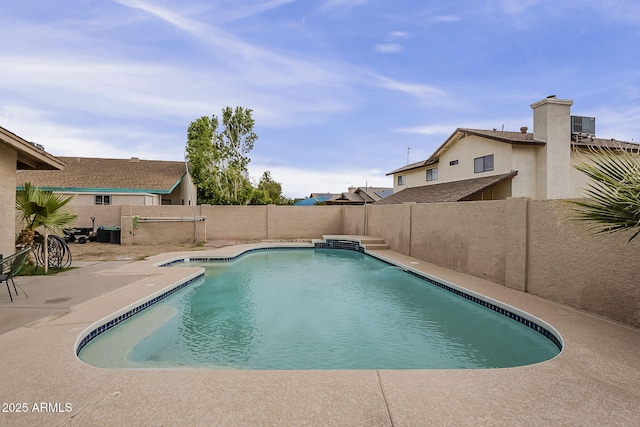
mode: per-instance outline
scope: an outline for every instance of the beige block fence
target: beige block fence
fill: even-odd
[[[640,328],[640,238],[628,244],[629,233],[595,235],[587,230],[583,224],[569,219],[567,202],[559,200],[536,200],[524,198],[513,198],[505,200],[445,203],[366,206],[211,206],[79,206],[74,208],[79,217],[77,226],[91,226],[89,216],[96,217],[96,226],[120,226],[122,245],[198,242],[221,240],[259,240],[312,239],[335,234],[362,235],[383,239],[394,251],[503,285],[516,290],[530,293],[635,326]]]

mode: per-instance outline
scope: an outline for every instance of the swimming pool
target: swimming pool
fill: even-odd
[[[236,259],[219,262],[188,262],[206,268],[205,276],[113,327],[98,333],[78,347],[79,359],[94,366],[110,368],[162,368],[195,367],[212,369],[430,369],[493,368],[526,365],[550,359],[559,353],[561,345],[558,337],[531,317],[467,294],[462,299],[457,289],[414,274],[359,252],[333,249],[297,249],[252,252]]]

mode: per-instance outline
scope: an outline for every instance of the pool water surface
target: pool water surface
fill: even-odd
[[[80,351],[79,358],[91,365],[108,368],[172,368],[308,370],[313,369],[455,369],[511,367],[536,363],[555,357],[561,350],[551,340],[531,328],[377,259],[355,251],[327,249],[253,251],[232,261],[190,262],[189,266],[203,266],[206,271],[204,278],[155,304],[93,339]]]

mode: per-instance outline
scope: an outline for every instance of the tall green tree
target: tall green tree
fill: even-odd
[[[630,237],[629,242],[640,234],[640,154],[623,149],[616,150],[606,147],[599,147],[589,151],[584,160],[573,167],[588,176],[591,180],[585,192],[586,201],[569,201],[573,206],[573,214],[576,219],[591,223],[598,232],[608,233],[631,230],[635,233]]]
[[[255,122],[252,116],[252,109],[237,106],[234,110],[228,106],[222,109],[222,129],[218,131],[220,121],[215,115],[211,117],[202,117],[191,123],[188,130],[186,151],[194,181],[198,189],[198,203],[223,204],[247,204],[251,200],[254,190],[249,180],[248,167],[250,160],[249,153],[253,148],[258,136],[253,130]]]

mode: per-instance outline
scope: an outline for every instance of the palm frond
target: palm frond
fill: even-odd
[[[573,206],[572,211],[576,219],[593,223],[597,231],[607,233],[637,229],[629,240],[633,240],[640,232],[640,158],[638,154],[625,149],[615,150],[608,147],[598,147],[585,154],[582,162],[573,167],[583,173],[591,179],[584,193],[587,201],[569,201]]]

